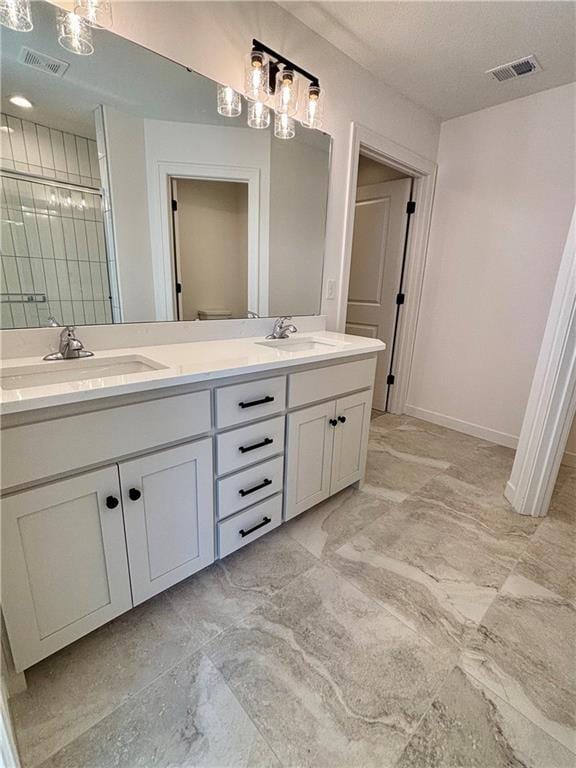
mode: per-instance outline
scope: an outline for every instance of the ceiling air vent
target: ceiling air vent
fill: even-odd
[[[38,70],[58,77],[62,77],[70,65],[66,62],[24,46],[21,49],[18,57],[18,61],[23,64]]]
[[[487,70],[485,73],[500,82],[531,74],[542,69],[534,55],[530,55],[521,59]]]

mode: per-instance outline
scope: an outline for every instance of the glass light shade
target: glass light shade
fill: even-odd
[[[292,139],[295,135],[295,120],[286,114],[281,114],[275,113],[274,132],[275,137],[281,139]]]
[[[270,110],[265,104],[259,101],[249,103],[248,112],[248,125],[253,128],[260,129],[266,129],[270,124]]]
[[[286,114],[293,117],[298,108],[298,90],[299,82],[294,72],[289,69],[285,68],[278,71],[276,77],[275,100],[275,111],[279,114]]]
[[[72,12],[59,11],[57,23],[58,29],[58,41],[61,46],[67,50],[79,55],[91,55],[94,51],[91,27],[79,16]]]
[[[15,31],[24,32],[32,30],[33,26],[31,18],[30,0],[0,0],[0,24]]]
[[[85,22],[91,26],[99,28],[108,28],[112,26],[112,10],[110,0],[77,0],[75,6],[75,11],[76,15],[84,19]]]
[[[257,51],[252,51],[246,56],[245,71],[245,95],[250,99],[254,101],[261,101],[267,98],[268,92],[268,75],[269,71],[267,58],[264,53]]]
[[[323,93],[318,85],[310,85],[308,89],[307,99],[305,107],[305,113],[301,124],[308,128],[319,129],[322,125],[324,100]]]
[[[217,110],[219,114],[228,117],[236,117],[241,114],[242,108],[241,95],[229,86],[221,85],[219,83],[217,90]]]

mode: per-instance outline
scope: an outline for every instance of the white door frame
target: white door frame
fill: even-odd
[[[504,494],[516,511],[526,515],[544,516],[547,512],[572,422],[576,413],[576,211],[575,207],[562,257],[522,427],[512,473]]]
[[[248,308],[262,316],[268,316],[268,296],[269,264],[266,232],[268,225],[267,217],[261,217],[260,170],[254,167],[157,161],[154,171],[154,181],[150,189],[150,220],[153,262],[154,289],[157,320],[176,320],[175,274],[174,269],[170,178],[244,182],[248,184]]]
[[[406,299],[400,317],[396,342],[396,368],[397,383],[392,387],[389,402],[390,412],[402,413],[406,403],[423,281],[437,168],[436,163],[389,139],[357,123],[351,122],[347,178],[347,208],[344,229],[342,260],[342,288],[337,317],[337,326],[340,330],[345,326],[352,251],[354,216],[359,158],[360,153],[414,177],[413,199],[417,206],[411,220],[406,259],[404,290]]]

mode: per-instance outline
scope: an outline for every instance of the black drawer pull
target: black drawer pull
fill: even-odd
[[[253,527],[247,530],[241,529],[239,532],[242,538],[252,533],[271,522],[271,518],[265,516],[262,521]]]
[[[248,446],[240,446],[239,449],[240,452],[243,453],[249,452],[256,449],[270,445],[274,442],[272,438],[266,438],[262,441]]]
[[[242,409],[269,403],[273,402],[275,398],[272,396],[266,396],[258,400],[251,401],[247,402],[240,402],[239,405]]]
[[[346,417],[344,416],[338,416],[338,421],[343,424],[344,423],[346,422]]]
[[[243,497],[253,493],[272,484],[272,480],[265,478],[263,482],[251,488],[247,489],[243,489],[239,490],[239,494]]]

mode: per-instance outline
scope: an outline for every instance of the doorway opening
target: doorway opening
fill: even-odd
[[[399,324],[404,303],[406,262],[411,217],[415,209],[413,198],[414,183],[411,175],[362,154],[359,156],[356,190],[349,285],[346,318],[346,333],[381,339],[386,345],[386,350],[378,356],[373,402],[374,410],[384,412],[389,410],[392,388],[395,384]]]
[[[172,205],[175,308],[178,320],[204,320],[246,317],[249,309],[248,218],[248,183],[241,181],[183,178],[171,178]]]

